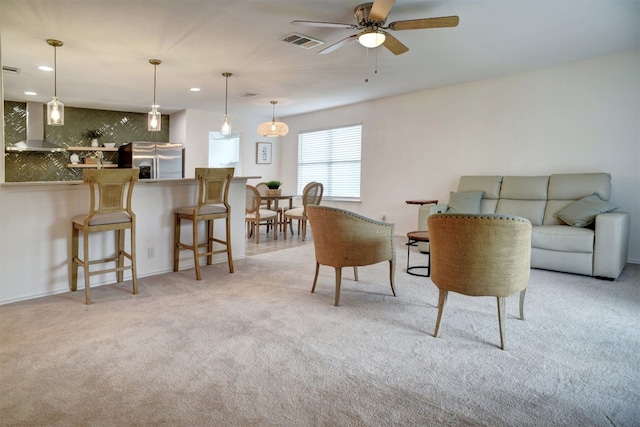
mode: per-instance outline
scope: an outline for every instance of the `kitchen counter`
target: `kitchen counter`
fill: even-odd
[[[61,182],[36,182],[4,183],[0,185],[0,253],[0,304],[69,291],[69,245],[71,233],[71,217],[88,213],[89,191],[82,181],[66,181]],[[172,271],[173,267],[173,210],[178,207],[196,204],[197,182],[194,178],[177,179],[140,180],[135,186],[133,196],[133,209],[136,214],[137,262],[138,277],[149,286],[153,286],[153,280],[145,281],[144,277]],[[248,179],[259,179],[259,176],[233,177],[229,191],[229,201],[231,208],[231,241],[234,260],[244,258],[245,232],[245,185]],[[107,253],[113,250],[113,239],[93,235],[96,239],[91,248]],[[182,252],[180,265],[184,270],[193,266],[193,255],[187,251]],[[96,284],[114,283],[115,278],[111,275],[95,275]],[[226,262],[226,256],[214,257],[214,262]],[[186,223],[183,235],[189,235],[191,225]],[[217,227],[216,234],[223,231],[224,227]],[[82,289],[83,285],[80,279],[78,288]]]

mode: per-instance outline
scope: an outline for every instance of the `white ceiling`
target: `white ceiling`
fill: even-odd
[[[148,111],[153,99],[153,66],[147,62],[151,57],[163,60],[157,71],[157,101],[163,114],[188,109],[223,111],[225,82],[222,72],[233,72],[229,82],[229,114],[271,115],[270,100],[277,100],[276,117],[282,117],[426,89],[495,77],[640,48],[640,0],[457,0],[439,1],[397,0],[386,21],[456,15],[460,17],[459,27],[393,32],[411,50],[397,57],[382,47],[370,51],[354,42],[328,55],[316,55],[319,50],[357,31],[351,30],[295,26],[289,23],[295,19],[335,22],[356,23],[353,11],[359,0],[0,0],[0,21],[3,65],[21,68],[20,74],[4,73],[4,91],[6,100],[48,102],[53,94],[53,73],[37,70],[39,64],[53,65],[53,48],[44,41],[52,37],[65,43],[58,50],[58,97],[68,106],[142,112]],[[280,41],[294,31],[326,42],[323,46],[308,50]],[[188,89],[194,85],[203,89],[195,94]],[[256,93],[255,98],[238,97],[244,93]],[[26,90],[36,91],[38,96],[24,96]]]

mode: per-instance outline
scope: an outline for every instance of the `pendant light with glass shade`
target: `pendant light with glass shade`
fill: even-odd
[[[223,123],[221,129],[221,133],[224,137],[230,135],[231,131],[231,125],[228,118],[227,105],[228,107],[228,78],[233,74],[229,72],[225,72],[221,74],[226,78],[225,97],[225,111],[223,119]]]
[[[59,101],[57,95],[57,48],[63,46],[63,42],[55,39],[47,39],[47,43],[54,48],[54,95],[51,101],[47,105],[47,125],[60,126],[64,125],[64,104]]]
[[[258,133],[262,136],[267,137],[276,137],[283,136],[287,134],[289,130],[288,126],[283,122],[275,122],[275,106],[277,103],[277,101],[270,101],[273,106],[273,114],[271,122],[265,122],[259,125],[258,129]]]
[[[154,76],[153,99],[153,103],[151,107],[151,111],[148,113],[148,131],[161,131],[161,113],[157,111],[156,96],[157,70],[157,66],[161,64],[161,61],[157,59],[150,59],[149,62],[150,64],[154,65]]]

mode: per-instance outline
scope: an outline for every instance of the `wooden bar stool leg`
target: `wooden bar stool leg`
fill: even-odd
[[[72,261],[71,268],[71,276],[70,291],[77,291],[78,267],[78,252],[79,246],[78,242],[79,238],[79,232],[77,228],[72,224],[72,238],[71,257]]]
[[[210,253],[213,251],[213,247],[214,243],[213,239],[214,233],[214,221],[212,220],[207,220],[207,252]],[[207,265],[212,265],[213,257],[212,253],[211,254],[207,256]]]
[[[83,232],[83,261],[85,293],[85,302],[88,306],[91,304],[89,270],[89,233]]]
[[[173,267],[173,271],[175,272],[179,271],[179,247],[181,227],[181,220],[178,214],[174,214],[174,240]]]
[[[198,244],[199,240],[198,233],[198,220],[194,217],[192,222],[193,234],[193,244],[194,259],[196,275],[196,280],[201,280],[201,275],[199,261],[199,249]]]

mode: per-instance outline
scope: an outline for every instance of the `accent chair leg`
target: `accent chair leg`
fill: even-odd
[[[390,283],[393,295],[395,298],[396,294],[394,284],[395,269],[395,265],[393,261],[394,260],[389,260],[390,268]]]
[[[525,289],[521,291],[520,296],[519,306],[520,310],[520,319],[523,320],[524,320],[524,303],[526,291],[526,287]]]
[[[359,281],[358,272],[357,266],[354,266],[354,279],[355,281]]]
[[[498,311],[499,329],[500,333],[501,349],[504,350],[505,348],[504,325],[505,309],[505,297],[497,297]]]
[[[320,264],[317,262],[316,261],[316,266],[314,279],[313,286],[312,285],[311,293],[314,293],[316,285],[319,272],[319,268]]]
[[[437,337],[443,312],[446,302],[448,294],[448,291],[440,289],[439,293],[438,312],[436,324],[433,336]]]
[[[336,287],[335,291],[335,295],[334,306],[338,306],[339,304],[340,293],[341,283],[341,277],[342,269],[336,267],[335,270],[336,281],[335,286]]]

